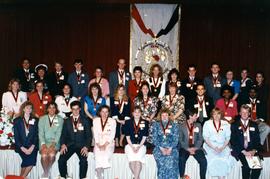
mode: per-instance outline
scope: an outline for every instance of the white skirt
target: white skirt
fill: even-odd
[[[125,153],[127,156],[129,162],[138,161],[144,163],[145,163],[146,147],[144,145],[140,147],[139,151],[136,153],[134,153],[131,147],[129,146],[131,145],[126,145],[125,148]],[[133,144],[135,147],[140,145],[138,144]]]
[[[100,151],[98,147],[96,145],[94,148],[95,167],[96,168],[105,168],[103,169],[110,168],[111,166],[111,158],[114,152],[114,144],[109,144],[106,148],[106,150],[104,151]]]

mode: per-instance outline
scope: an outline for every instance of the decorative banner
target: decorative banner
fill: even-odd
[[[179,5],[175,4],[132,4],[131,7],[131,18],[130,25],[131,29],[130,42],[130,68],[131,72],[136,65],[142,66],[145,76],[149,75],[149,70],[152,65],[157,63],[161,65],[163,69],[164,73],[164,77],[166,77],[168,72],[171,68],[179,68],[179,39],[180,19],[180,15],[181,9]]]

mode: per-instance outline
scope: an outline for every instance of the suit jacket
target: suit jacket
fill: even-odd
[[[80,122],[83,127],[83,129],[79,130],[79,127],[76,133],[74,130],[72,119],[72,117],[67,118],[64,122],[60,140],[60,144],[62,145],[64,144],[68,147],[74,146],[80,148],[87,147],[89,150],[92,137],[89,120],[85,118],[82,116],[80,116]]]
[[[190,82],[189,77],[187,79],[186,77],[183,81],[182,79],[181,86],[181,94],[183,94],[186,100],[187,99],[191,99],[196,97],[197,95],[196,91],[197,87],[198,84],[203,82],[202,81],[202,80],[196,77],[194,78],[193,87]]]
[[[249,151],[254,149],[260,152],[262,151],[262,147],[260,143],[260,139],[258,125],[254,122],[250,120],[249,121],[249,129],[250,141],[248,144],[248,145],[247,149],[244,148],[244,137],[242,128],[241,127],[240,120],[239,118],[232,124],[231,125],[231,139],[230,141],[232,149],[232,155],[236,157],[238,160],[238,157],[242,150],[245,150]]]
[[[221,87],[226,84],[226,80],[222,77],[219,74],[218,79],[219,83],[220,81],[220,86],[218,87],[214,87],[213,83],[213,79],[212,75],[205,77],[204,82],[204,83],[206,90],[207,94],[214,102],[215,104],[216,102],[219,98],[221,98],[220,94],[221,92]]]
[[[34,150],[38,150],[38,120],[35,118],[31,117],[29,121],[31,120],[34,122],[29,122],[29,132],[27,136],[26,133],[24,122],[22,117],[17,117],[19,118],[14,119],[14,124],[13,129],[14,129],[15,147],[15,151],[17,152],[21,152],[21,147],[25,147],[28,148],[32,146],[32,145],[36,145],[35,146]]]
[[[114,98],[110,98],[110,102],[111,114],[112,118],[113,116],[117,116],[119,120],[124,120],[125,117],[130,117],[131,111],[130,112],[131,108],[130,100],[126,101],[128,102],[122,102],[125,104],[123,104],[124,106],[122,111],[120,114],[119,106],[119,102],[114,100]]]
[[[189,148],[189,137],[187,123],[184,123],[180,125],[179,129],[180,133],[179,134],[179,138],[180,148],[182,148],[186,150]],[[198,123],[194,123],[194,141],[194,147],[200,149],[202,146],[203,140],[202,133],[202,129],[200,124]]]
[[[60,147],[60,138],[62,130],[63,125],[63,121],[64,122],[62,117],[58,115],[56,115],[53,121],[52,126],[50,126],[49,119],[48,115],[43,115],[39,120],[38,126],[39,130],[39,143],[40,149],[42,144],[46,144],[48,147],[53,143],[51,142],[55,142],[56,146],[55,144],[56,149],[59,149]]]
[[[72,87],[73,92],[73,96],[77,97],[81,97],[81,98],[85,97],[88,93],[88,89],[89,77],[87,73],[83,72],[81,72],[81,78],[79,82],[77,79],[77,75],[76,71],[72,72],[68,77],[68,82]]]
[[[213,100],[207,96],[205,95],[204,97],[205,107],[208,118],[209,120],[211,112],[214,107]],[[193,97],[192,99],[188,100],[186,100],[186,109],[192,109],[194,108],[199,110],[197,103],[198,104],[197,96]]]
[[[29,76],[27,76],[23,68],[18,68],[20,69],[17,69],[14,75],[14,77],[20,80],[21,87],[21,91],[27,92],[31,92],[34,88],[35,75],[34,71],[31,69],[29,69]]]
[[[61,95],[62,93],[62,89],[65,83],[67,83],[68,78],[68,74],[65,72],[61,72],[60,77],[59,75],[58,77],[56,72],[53,72],[49,74],[49,89],[50,93],[52,96]]]
[[[113,97],[114,95],[115,90],[119,84],[118,76],[118,72],[117,70],[112,72],[109,75],[109,83],[110,93],[110,97]],[[131,79],[132,78],[130,72],[126,71],[125,72],[125,88],[127,92],[129,82]]]
[[[44,115],[46,110],[44,109],[46,109],[46,105],[52,100],[52,97],[47,93],[43,94],[42,100],[40,100],[38,93],[39,92],[34,92],[29,95],[29,101],[33,104],[34,110],[35,113],[40,117]]]
[[[265,102],[258,99],[256,99],[256,113],[257,119],[261,118],[262,119],[267,120],[266,116],[267,112],[267,110]],[[250,108],[252,107],[250,98],[248,98],[244,100],[241,105],[243,104],[247,104]]]

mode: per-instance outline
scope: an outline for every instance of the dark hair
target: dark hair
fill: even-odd
[[[221,87],[221,91],[220,95],[223,96],[224,91],[226,90],[230,91],[231,95],[230,99],[231,98],[234,96],[234,91],[233,87],[232,87],[228,85],[225,85]]]
[[[55,60],[54,65],[59,64],[62,66],[64,65],[60,62],[58,61],[56,61]]]
[[[70,108],[72,108],[74,106],[79,106],[79,108],[81,108],[81,104],[80,101],[74,101],[70,104]]]
[[[203,86],[205,90],[205,85],[202,83],[198,83],[196,86],[196,91],[198,87],[199,86]]]
[[[102,91],[100,85],[97,83],[92,83],[89,88],[89,96],[92,100],[93,99],[92,88],[97,88],[98,90],[98,94],[97,98],[98,98],[102,97]]]
[[[256,86],[251,86],[249,90],[247,91],[251,92],[251,90],[254,90],[257,94],[257,90]]]
[[[53,101],[52,101],[48,102],[48,104],[46,106],[46,110],[48,115],[48,110],[49,106],[53,105],[54,107],[55,105],[56,110],[55,114],[58,114],[59,112],[57,104]]]
[[[143,100],[143,96],[142,89],[143,86],[147,86],[148,90],[149,90],[148,95],[149,98],[151,96],[151,92],[150,87],[148,83],[149,82],[143,81],[141,84],[138,95],[136,96],[140,99],[138,100]]]
[[[218,63],[214,62],[212,63],[211,64],[211,69],[214,65],[218,65],[216,66],[220,67]]]
[[[189,116],[194,116],[192,115],[197,114],[197,110],[195,108],[192,108],[185,110],[184,114],[185,114],[188,120]]]
[[[28,57],[23,57],[21,60],[21,61],[23,64],[26,59],[30,65],[30,61]]]
[[[142,74],[142,67],[140,66],[135,66],[133,69],[133,73],[137,72],[135,71],[140,71]]]
[[[38,91],[36,90],[37,84],[41,83],[43,86],[44,88],[45,85],[43,80],[38,79],[35,83],[35,89],[33,90]],[[44,91],[44,90],[43,89],[43,91]]]
[[[83,64],[83,60],[80,58],[76,58],[78,59],[75,59],[73,64],[74,64],[78,63]]]
[[[264,72],[262,71],[257,71],[256,73],[256,77],[259,73],[264,79],[265,77]]]
[[[102,107],[101,105],[97,112],[97,116],[100,117],[101,117],[100,114],[101,110],[105,108],[107,109],[109,113],[108,116],[109,118],[110,114],[110,107],[106,105],[102,105]]]
[[[169,82],[170,81],[172,80],[171,77],[172,74],[176,74],[177,76],[177,80],[180,80],[180,75],[179,71],[175,68],[174,68],[170,70],[168,74],[168,78],[167,76]]]
[[[73,95],[73,91],[72,87],[69,83],[65,83],[62,87],[61,95],[64,96],[63,88],[64,90],[65,86],[68,86],[70,89],[70,97],[74,96]]]
[[[187,66],[187,70],[189,70],[189,68],[194,68],[196,71],[197,67],[195,64],[190,64]]]
[[[133,110],[133,112],[136,110],[140,110],[140,112],[142,112],[142,108],[141,110],[140,106],[135,106]]]

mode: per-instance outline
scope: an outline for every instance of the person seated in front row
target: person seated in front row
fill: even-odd
[[[41,162],[44,172],[42,176],[44,178],[48,178],[50,174],[50,170],[55,160],[55,158],[56,154],[60,147],[60,138],[64,121],[62,117],[58,115],[57,103],[53,102],[48,103],[46,110],[47,111],[47,115],[42,116],[39,120],[38,126],[39,142],[41,158]]]
[[[221,110],[217,108],[214,108],[211,113],[211,119],[205,122],[204,126],[203,127],[203,136],[205,143],[204,141],[203,147],[206,153],[207,162],[208,164],[207,169],[209,176],[213,177],[217,177],[220,179],[225,179],[227,175],[228,176],[236,161],[234,159],[231,155],[231,150],[229,147],[229,143],[231,135],[230,124],[225,120],[223,120],[223,114]]]
[[[185,113],[187,117],[187,121],[181,125],[180,124],[179,132],[180,130],[179,139],[179,143],[180,147],[179,154],[179,165],[180,177],[184,177],[185,171],[186,161],[187,161],[190,155],[191,155],[196,159],[200,166],[200,177],[201,179],[205,179],[206,176],[207,162],[202,146],[203,141],[201,124],[196,122],[198,118],[197,111],[197,110],[193,108],[194,109],[189,109],[185,111]]]
[[[251,87],[249,90],[249,98],[247,98],[244,102],[243,100],[243,104],[247,104],[251,109],[251,114],[250,119],[258,124],[258,126],[260,134],[260,141],[261,145],[263,145],[267,137],[270,132],[270,128],[268,124],[265,122],[266,118],[266,113],[267,113],[264,102],[263,100],[258,99],[257,95],[257,91],[256,87]]]
[[[115,138],[116,128],[116,121],[110,117],[110,109],[108,106],[104,105],[100,107],[98,111],[97,116],[93,121],[93,131],[95,143],[94,149],[95,163],[95,168],[97,176],[98,179],[104,179],[104,169],[107,169],[111,167],[111,159],[114,151],[115,145],[114,136]]]
[[[127,156],[129,162],[129,166],[134,176],[134,179],[139,179],[142,168],[142,164],[146,163],[145,162],[146,148],[145,143],[146,145],[146,139],[148,135],[148,129],[149,125],[148,121],[142,119],[142,115],[140,107],[136,106],[134,109],[133,115],[132,119],[127,121],[125,125],[126,136],[127,142],[128,143],[125,147],[125,152]]]
[[[258,125],[250,119],[250,109],[248,105],[242,105],[240,109],[240,118],[234,122],[231,126],[231,139],[230,141],[232,149],[232,154],[236,159],[241,161],[242,165],[242,178],[245,179],[257,179],[260,177],[261,169],[251,169],[248,164],[247,159],[247,158],[251,158],[254,156],[258,156],[262,159],[261,153],[262,149],[262,147],[260,143],[260,139]]]
[[[67,118],[64,123],[60,140],[61,147],[60,152],[60,156],[58,162],[59,171],[62,178],[66,178],[67,176],[67,162],[71,156],[75,153],[76,153],[80,161],[79,163],[80,167],[79,178],[81,179],[86,177],[88,167],[88,163],[87,159],[89,150],[90,149],[91,135],[90,125],[89,120],[85,119],[84,117],[80,115],[81,108],[81,104],[79,101],[75,101],[73,102],[72,102],[70,106],[71,106],[72,113],[71,117]]]
[[[159,120],[155,121],[152,126],[152,139],[154,147],[153,154],[154,157],[157,165],[157,178],[160,179],[177,179],[179,174],[179,169],[178,165],[179,159],[179,152],[177,146],[178,146],[179,138],[179,127],[177,123],[173,122],[170,118],[171,114],[170,110],[166,109],[161,109],[158,116]]]
[[[238,110],[237,103],[236,101],[232,99],[233,95],[233,89],[232,87],[228,85],[224,85],[221,89],[221,94],[222,98],[218,99],[216,103],[216,107],[223,111],[223,115],[224,113],[224,118],[230,123],[231,123],[235,120],[234,119],[238,114]]]
[[[20,113],[21,115],[17,118],[14,121],[14,128],[15,148],[15,152],[17,152],[20,156],[22,160],[20,176],[25,177],[29,174],[32,169],[36,164],[38,148],[38,121],[35,117],[33,113],[33,105],[31,102],[27,101],[22,104]]]

